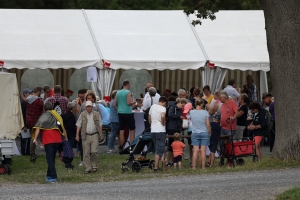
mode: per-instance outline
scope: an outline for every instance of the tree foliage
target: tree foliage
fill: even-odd
[[[200,2],[204,2],[201,4],[209,6],[210,2],[214,2],[219,1],[218,5],[218,9],[223,10],[234,10],[257,9],[261,9],[259,0],[198,0],[25,0],[0,0],[0,8],[28,9],[100,9],[123,10],[175,10],[192,9],[197,6]],[[213,4],[210,8],[214,9]]]

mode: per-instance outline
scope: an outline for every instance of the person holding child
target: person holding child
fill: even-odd
[[[193,148],[193,150],[192,169],[196,169],[196,163],[199,151],[200,149],[201,165],[202,169],[205,169],[206,155],[206,148],[209,144],[211,132],[211,127],[209,117],[209,113],[205,110],[203,110],[204,103],[202,99],[200,100],[196,100],[195,105],[196,103],[196,109],[190,111],[190,114],[192,122],[192,133],[191,137]]]
[[[171,145],[171,146],[173,150],[173,155],[174,159],[173,160],[174,164],[173,165],[175,170],[176,168],[178,163],[178,167],[180,170],[182,166],[182,162],[183,150],[185,148],[185,144],[182,142],[181,141],[181,135],[179,133],[175,133],[174,136],[174,141]]]

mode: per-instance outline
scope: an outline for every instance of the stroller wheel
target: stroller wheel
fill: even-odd
[[[7,164],[4,165],[6,165],[8,169],[7,174],[11,175],[12,173],[12,169],[11,165]]]
[[[154,160],[151,160],[149,164],[149,168],[152,169],[154,168]]]
[[[237,165],[241,166],[245,164],[245,160],[241,158],[240,157],[237,161]]]
[[[134,161],[132,164],[132,171],[135,172],[139,172],[141,169],[141,164],[138,162]]]

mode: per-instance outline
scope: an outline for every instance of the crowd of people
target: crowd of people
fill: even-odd
[[[131,85],[128,79],[124,81],[120,90],[114,90],[111,95],[111,101],[107,102],[98,98],[93,91],[84,89],[78,90],[78,97],[72,101],[68,98],[72,93],[68,97],[62,96],[62,88],[58,85],[54,86],[53,93],[49,95],[51,90],[49,86],[37,87],[33,90],[23,89],[23,97],[21,101],[24,123],[23,131],[31,130],[32,138],[22,138],[21,145],[21,151],[23,155],[30,155],[30,161],[34,163],[37,157],[35,151],[36,146],[41,143],[41,148],[45,149],[48,168],[46,182],[56,182],[57,178],[55,166],[55,156],[57,151],[66,168],[74,168],[72,161],[74,156],[73,148],[77,149],[81,159],[80,166],[84,166],[84,174],[98,171],[98,145],[104,143],[102,128],[111,129],[107,145],[107,153],[116,153],[123,150],[128,136],[130,142],[134,140],[136,126],[133,110],[144,111],[144,127],[150,132],[155,144],[154,172],[158,171],[161,160],[163,170],[167,167],[182,168],[182,162],[184,149],[188,148],[191,169],[196,169],[198,162],[200,168],[213,167],[220,135],[229,135],[233,141],[241,141],[244,136],[253,137],[255,145],[255,151],[259,162],[262,157],[260,144],[264,141],[270,142],[270,152],[274,145],[275,127],[274,99],[271,94],[263,94],[262,101],[258,102],[258,93],[252,77],[249,75],[243,89],[237,88],[234,80],[229,80],[228,85],[222,89],[218,89],[211,93],[210,86],[206,85],[201,89],[197,87],[189,91],[184,88],[172,93],[169,89],[161,96],[151,82],[146,85],[146,93],[136,100],[130,90]],[[181,135],[187,135],[187,146],[182,142]],[[206,155],[207,147],[211,152],[207,162]],[[118,136],[118,149],[115,149],[115,140]],[[129,136],[125,132],[128,128]],[[167,158],[163,157],[166,151]],[[267,136],[268,140],[263,140]]]

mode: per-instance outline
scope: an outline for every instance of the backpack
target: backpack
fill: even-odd
[[[53,110],[54,110],[60,115],[62,115],[62,111],[60,106],[60,102],[59,102],[61,98],[57,100],[56,101],[53,106]]]
[[[271,118],[271,114],[268,110],[264,109],[265,111],[265,118],[267,122],[267,132],[270,133],[272,131],[273,127],[273,122]]]

